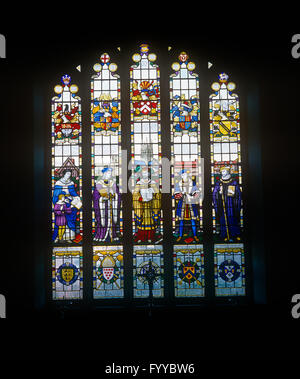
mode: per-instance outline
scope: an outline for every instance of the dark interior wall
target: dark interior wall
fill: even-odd
[[[93,62],[100,52],[119,46],[133,52],[139,44],[145,42],[158,47],[172,46],[178,51],[185,50],[216,63],[222,70],[234,72],[236,83],[245,82],[245,78],[249,78],[247,104],[247,126],[260,124],[258,129],[246,130],[250,145],[248,153],[251,180],[250,184],[256,193],[256,181],[262,184],[258,197],[250,196],[253,207],[251,212],[252,232],[259,234],[259,240],[255,241],[258,251],[265,251],[267,308],[218,311],[209,309],[201,312],[188,310],[174,314],[167,311],[156,316],[152,325],[166,325],[171,318],[191,320],[191,324],[202,321],[203,325],[212,327],[222,320],[237,329],[255,322],[261,335],[265,326],[279,324],[292,329],[290,317],[290,299],[293,294],[300,292],[298,269],[300,261],[297,246],[297,218],[291,218],[296,215],[297,191],[297,155],[297,133],[299,99],[298,86],[299,81],[298,74],[300,61],[291,57],[291,35],[298,31],[284,32],[275,28],[271,31],[259,29],[224,33],[213,32],[207,33],[195,28],[190,35],[186,32],[179,35],[167,31],[161,34],[152,26],[148,32],[132,33],[130,25],[120,32],[102,36],[98,29],[82,29],[79,37],[70,36],[65,43],[62,33],[42,29],[38,31],[29,29],[15,34],[11,28],[0,32],[7,35],[7,60],[0,60],[0,71],[2,107],[2,146],[5,177],[3,188],[5,222],[3,226],[3,247],[1,262],[0,292],[6,295],[8,303],[8,316],[15,320],[19,317],[31,320],[48,320],[58,315],[37,313],[35,309],[35,291],[43,277],[34,253],[36,244],[40,245],[42,237],[36,230],[40,230],[40,216],[45,210],[45,194],[39,191],[45,184],[38,174],[42,172],[44,154],[37,147],[37,139],[43,138],[43,133],[39,131],[35,116],[43,107],[38,81],[54,75],[72,71],[76,75],[75,66],[89,59]],[[142,320],[147,320],[147,316],[140,312],[133,314],[124,312],[124,318]],[[260,202],[263,219],[255,220],[256,200]],[[259,273],[261,255],[257,254],[254,269]],[[271,326],[264,343],[268,346],[272,332]],[[116,315],[108,313],[106,317],[117,322]],[[91,315],[92,319],[99,317],[98,313]],[[292,247],[287,244],[292,241],[296,241]],[[39,291],[42,303],[44,295]]]

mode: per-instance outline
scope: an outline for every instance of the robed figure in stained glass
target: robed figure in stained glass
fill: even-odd
[[[241,233],[240,220],[240,215],[242,203],[242,196],[240,187],[237,179],[233,178],[230,173],[230,167],[223,166],[220,170],[221,174],[221,178],[215,184],[213,192],[213,203],[216,214],[216,216],[220,226],[220,238],[225,241],[239,241]]]
[[[94,241],[105,242],[110,242],[119,240],[119,222],[121,199],[121,195],[116,180],[112,176],[112,168],[106,166],[102,171],[102,177],[97,180],[93,194],[93,203],[95,214],[96,224],[96,228],[94,236]]]
[[[149,169],[146,165],[140,168],[141,176],[136,182],[133,193],[133,198],[134,216],[137,230],[136,231],[134,240],[136,243],[145,242],[154,243],[159,241],[162,237],[159,233],[160,218],[161,200],[161,194],[155,181],[149,178]]]
[[[82,237],[79,232],[77,222],[77,218],[79,213],[79,209],[83,206],[81,200],[76,190],[75,185],[72,179],[72,172],[69,170],[65,170],[62,177],[58,180],[56,182],[54,186],[53,197],[53,206],[55,218],[55,224],[52,238],[54,242],[75,242],[77,243],[81,241]]]
[[[181,170],[180,172],[181,176],[180,180],[176,183],[174,190],[174,196],[177,201],[176,210],[176,219],[179,225],[177,229],[178,229],[178,235],[176,242],[183,242],[184,235],[187,235],[187,242],[189,243],[193,241],[199,242],[199,239],[197,235],[197,229],[199,221],[199,215],[198,204],[200,197],[200,191],[194,180],[188,174],[187,170]],[[188,230],[184,233],[184,228]]]

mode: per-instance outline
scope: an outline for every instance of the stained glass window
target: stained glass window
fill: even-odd
[[[81,270],[82,254],[82,248],[77,246],[81,244],[82,240],[82,163],[81,140],[81,99],[77,96],[78,88],[77,84],[71,84],[71,76],[65,75],[61,78],[62,84],[56,85],[54,89],[56,96],[52,98],[52,108],[51,112],[52,126],[52,235],[53,252],[52,254],[53,260],[53,299],[78,298],[82,298],[82,274]],[[54,246],[62,247],[59,249]]]
[[[93,67],[93,75],[87,79],[90,84],[90,98],[81,104],[78,85],[73,84],[69,75],[64,75],[54,88],[55,96],[51,99],[52,195],[52,243],[51,247],[52,267],[52,299],[57,300],[83,299],[83,288],[98,302],[104,299],[124,299],[126,292],[135,299],[162,298],[171,293],[166,286],[172,282],[173,297],[179,301],[202,301],[212,293],[206,287],[213,282],[216,297],[246,296],[245,255],[243,229],[243,204],[239,98],[235,91],[236,86],[226,73],[221,73],[218,80],[211,85],[213,92],[204,96],[209,102],[210,163],[212,204],[202,207],[204,193],[203,162],[201,155],[200,112],[200,86],[196,65],[183,50],[174,62],[161,66],[163,70],[171,66],[172,72],[165,76],[166,87],[161,88],[159,67],[156,56],[147,44],[141,44],[138,52],[133,54],[130,74],[120,78],[117,64],[112,62],[109,53],[103,53]],[[128,141],[121,123],[121,84],[129,88],[128,113],[122,116],[130,122],[130,164],[131,176],[127,184],[132,194],[132,203],[122,188],[122,159],[121,142],[126,145]],[[163,205],[161,118],[161,95],[165,97],[164,120],[166,129],[164,140],[171,153],[170,172],[171,195]],[[86,104],[83,112],[90,120],[90,127],[84,130],[91,143],[82,147],[82,104]],[[85,166],[92,178],[83,183],[82,149],[85,157],[91,156],[91,167]],[[204,232],[205,218],[212,217],[213,238]],[[83,194],[90,193],[90,200],[84,205],[86,213],[83,238]],[[171,222],[163,222],[163,210],[172,216]],[[132,220],[132,234],[123,223],[125,219]],[[129,244],[123,237],[127,229],[132,240]],[[163,237],[170,235],[171,246],[166,246]],[[202,130],[209,126],[204,116]],[[84,288],[83,278],[91,282]],[[172,278],[165,278],[165,272],[171,273]],[[171,118],[168,126],[168,111]]]
[[[123,230],[120,169],[121,165],[121,119],[120,96],[120,77],[116,72],[118,66],[110,61],[110,57],[107,53],[103,53],[100,58],[100,62],[96,63],[93,68],[96,74],[92,76],[91,85],[91,150],[93,205],[92,217],[93,235],[93,256],[94,298],[108,298],[123,297],[123,251],[122,246],[101,246],[101,244],[119,243]]]
[[[155,54],[149,52],[149,46],[145,44],[140,46],[140,53],[134,54],[132,58],[135,63],[130,69],[131,131],[132,184],[133,202],[133,219],[134,243],[158,243],[162,238],[161,184],[161,136],[160,113],[160,71],[158,65],[155,64],[156,58]]]
[[[229,81],[229,76],[225,73],[220,73],[218,82],[214,82],[211,87],[215,91],[210,96],[210,101],[209,105],[210,115],[211,157],[211,174],[213,205],[213,229],[216,244],[214,250],[215,274],[216,296],[245,295],[244,266],[244,250],[242,242],[243,215],[242,204],[242,174],[241,169],[239,100],[237,94],[233,93],[236,87],[235,83]]]

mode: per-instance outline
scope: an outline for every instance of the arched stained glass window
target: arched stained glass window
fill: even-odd
[[[204,296],[204,257],[202,245],[193,246],[202,240],[202,228],[203,224],[201,200],[202,196],[201,154],[200,143],[200,112],[199,89],[199,78],[195,71],[195,63],[190,60],[186,52],[180,52],[179,61],[172,63],[173,73],[170,78],[170,105],[171,127],[171,145],[172,171],[171,175],[172,187],[172,209],[173,215],[172,219],[174,242],[179,245],[174,245],[174,274],[175,296]]]
[[[143,297],[148,296],[148,283],[142,276],[152,272],[162,276],[163,264],[163,254],[161,246],[153,246],[161,241],[163,233],[162,226],[161,193],[161,139],[160,96],[160,71],[158,65],[154,63],[156,59],[156,54],[149,52],[149,46],[144,44],[140,46],[140,52],[133,55],[132,59],[136,63],[130,67],[131,138],[132,148],[132,183],[133,207],[134,257],[134,269],[135,297]],[[163,288],[162,280],[158,276],[154,283],[154,296],[162,296]],[[146,244],[141,250],[136,244]]]
[[[129,300],[141,304],[151,296],[160,304],[167,300],[176,303],[199,303],[213,300],[219,297],[227,298],[246,295],[245,252],[246,241],[243,233],[243,204],[239,98],[235,91],[236,86],[224,72],[204,95],[199,83],[207,73],[203,65],[199,71],[187,53],[178,51],[176,60],[166,53],[156,56],[147,44],[142,44],[139,51],[132,56],[133,64],[129,62],[129,54],[115,54],[118,65],[112,62],[113,52],[102,54],[93,66],[93,73],[80,73],[82,82],[90,83],[90,90],[82,95],[83,84],[78,88],[67,74],[62,77],[62,83],[54,87],[55,96],[51,99],[52,145],[52,220],[52,292],[53,300],[86,300],[99,304],[123,303]],[[123,170],[121,143],[129,149],[131,176],[126,184],[127,170]],[[169,151],[171,160],[168,173],[163,179],[163,164]],[[212,195],[209,201],[202,201],[206,191]],[[170,193],[161,195],[170,184]],[[208,162],[204,177],[203,161]],[[127,94],[121,93],[121,89],[127,88]],[[203,112],[200,126],[200,107]],[[170,221],[162,218],[170,214]],[[204,190],[204,179],[209,188]],[[162,139],[166,149],[162,151]]]
[[[81,140],[81,98],[75,95],[78,91],[77,85],[71,83],[70,75],[63,75],[61,85],[56,85],[54,89],[56,96],[52,98],[52,108],[51,112],[52,126],[52,240],[53,247],[52,254],[52,281],[53,299],[82,299],[82,249],[80,245],[82,240],[82,163]]]
[[[229,77],[226,73],[220,73],[218,82],[214,82],[210,87],[215,91],[210,96],[210,101],[209,105],[210,115],[211,157],[211,175],[213,206],[213,230],[215,238],[214,252],[215,274],[215,290],[217,296],[245,295],[245,279],[244,246],[242,242],[243,214],[242,180],[240,139],[240,124],[239,99],[237,94],[233,93],[236,87],[235,83],[228,81]]]
[[[123,230],[121,188],[121,177],[120,173],[121,163],[121,120],[120,97],[120,78],[116,73],[118,65],[110,62],[110,56],[105,52],[100,58],[100,62],[95,64],[93,68],[96,74],[92,76],[91,85],[91,158],[93,203],[92,207],[93,237],[93,278],[94,298],[108,298],[123,297],[123,247],[119,245]]]

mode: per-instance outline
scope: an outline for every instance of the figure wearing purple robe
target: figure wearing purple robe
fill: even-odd
[[[231,177],[230,171],[230,167],[222,167],[220,171],[222,176],[216,183],[213,192],[213,203],[216,214],[216,216],[220,226],[220,237],[225,241],[239,241],[241,236],[240,215],[242,204],[242,199],[241,190],[238,181],[234,178]]]
[[[97,180],[93,194],[93,205],[95,213],[96,225],[94,240],[101,242],[111,242],[119,240],[119,223],[121,199],[121,195],[115,180],[111,178],[112,174],[112,168],[104,168],[102,171],[102,178]]]
[[[58,240],[62,242],[66,229],[67,223],[67,219],[66,215],[70,215],[72,212],[72,208],[68,207],[65,201],[65,196],[61,193],[58,197],[58,199],[59,199],[54,206],[55,222],[55,224],[58,230]]]

